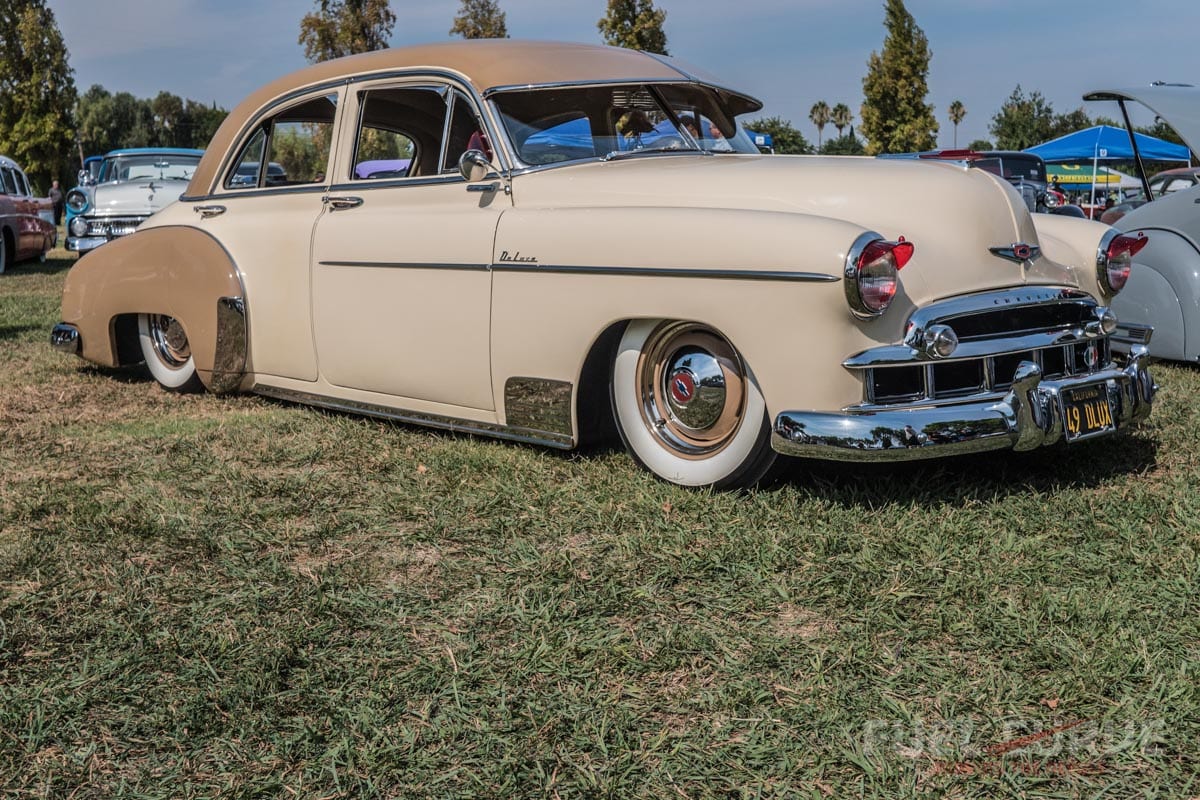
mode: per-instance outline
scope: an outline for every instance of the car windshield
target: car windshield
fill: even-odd
[[[540,165],[584,159],[611,158],[661,152],[756,153],[760,152],[723,109],[714,91],[694,84],[662,84],[654,85],[619,85],[511,90],[495,94],[494,102],[519,158],[526,164]]]
[[[989,157],[970,162],[973,167],[979,168],[1013,181],[1022,179],[1028,181],[1045,181],[1044,162],[1038,157],[1024,157],[1016,155],[1007,155],[1002,157]]]
[[[123,155],[106,158],[100,170],[99,182],[157,179],[162,180],[190,180],[200,160],[200,155],[176,154],[141,154],[139,155]]]

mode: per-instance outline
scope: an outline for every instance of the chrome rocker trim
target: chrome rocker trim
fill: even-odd
[[[574,447],[573,437],[569,434],[461,419],[324,396],[266,385],[256,385],[251,389],[255,393],[280,400],[386,419],[397,422],[435,428],[460,433],[483,435],[522,443],[540,445],[557,449],[568,450]]]
[[[1157,388],[1146,366],[1149,360],[1146,347],[1135,345],[1125,366],[1076,377],[1050,381],[1043,380],[1040,368],[1034,362],[1022,361],[1015,372],[1011,390],[999,400],[950,405],[867,412],[786,411],[776,416],[771,442],[774,451],[787,455],[844,461],[875,462],[897,462],[1003,449],[1030,450],[1059,441],[1064,434],[1059,394],[1070,388],[1105,383],[1116,429],[1148,418]]]

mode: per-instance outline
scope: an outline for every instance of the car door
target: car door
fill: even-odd
[[[358,124],[342,131],[337,183],[331,186],[313,238],[313,321],[320,375],[336,386],[400,398],[384,402],[405,406],[404,400],[481,410],[494,410],[489,351],[492,248],[499,217],[510,201],[498,186],[467,184],[457,169],[458,158],[484,129],[471,99],[444,83],[425,81],[363,83],[352,92]]]
[[[13,210],[13,229],[15,257],[14,261],[20,261],[27,257],[31,248],[31,240],[32,236],[30,214],[30,200],[21,184],[17,170],[8,166],[3,166],[0,170],[4,191],[10,198]]]
[[[190,200],[197,215],[196,225],[220,241],[238,266],[244,286],[251,333],[249,341],[251,368],[261,380],[273,376],[315,382],[318,376],[311,317],[310,257],[313,228],[323,209],[338,110],[344,90],[324,89],[287,101],[271,109],[244,132],[233,150],[238,154],[225,165],[220,184],[211,196]]]

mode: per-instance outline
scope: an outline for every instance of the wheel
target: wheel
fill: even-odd
[[[614,362],[611,386],[613,407],[621,436],[632,455],[646,468],[667,481],[683,485],[728,488],[752,485],[762,478],[777,458],[770,446],[770,428],[763,396],[736,348],[719,333],[702,324],[692,322],[641,320],[630,323],[621,339]]]
[[[197,374],[186,333],[180,323],[172,317],[155,314],[143,314],[138,317],[139,338],[143,356],[155,380],[165,389],[178,392],[192,392],[201,390],[203,386]]]

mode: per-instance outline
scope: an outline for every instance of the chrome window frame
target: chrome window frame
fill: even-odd
[[[362,83],[393,80],[418,80],[442,82],[466,95],[482,122],[492,144],[495,157],[500,163],[500,174],[507,177],[512,171],[512,161],[507,150],[508,142],[491,113],[492,109],[484,101],[482,95],[456,72],[442,69],[403,69],[364,73],[331,80],[286,92],[263,104],[258,111],[249,117],[231,144],[222,155],[215,176],[226,176],[235,153],[240,153],[249,131],[253,131],[263,120],[273,115],[281,107],[299,98],[334,91],[340,94],[331,157],[332,163],[336,163],[348,92],[355,86]],[[217,177],[203,194],[180,196],[181,202],[202,202],[214,199],[288,192],[312,192],[336,189],[351,185],[362,189],[362,183],[317,184],[294,187],[274,187],[257,189],[251,193],[224,189],[222,177]],[[441,175],[445,182],[452,181],[465,182],[460,175]],[[377,185],[413,185],[405,179],[398,179],[399,183],[383,182]]]

